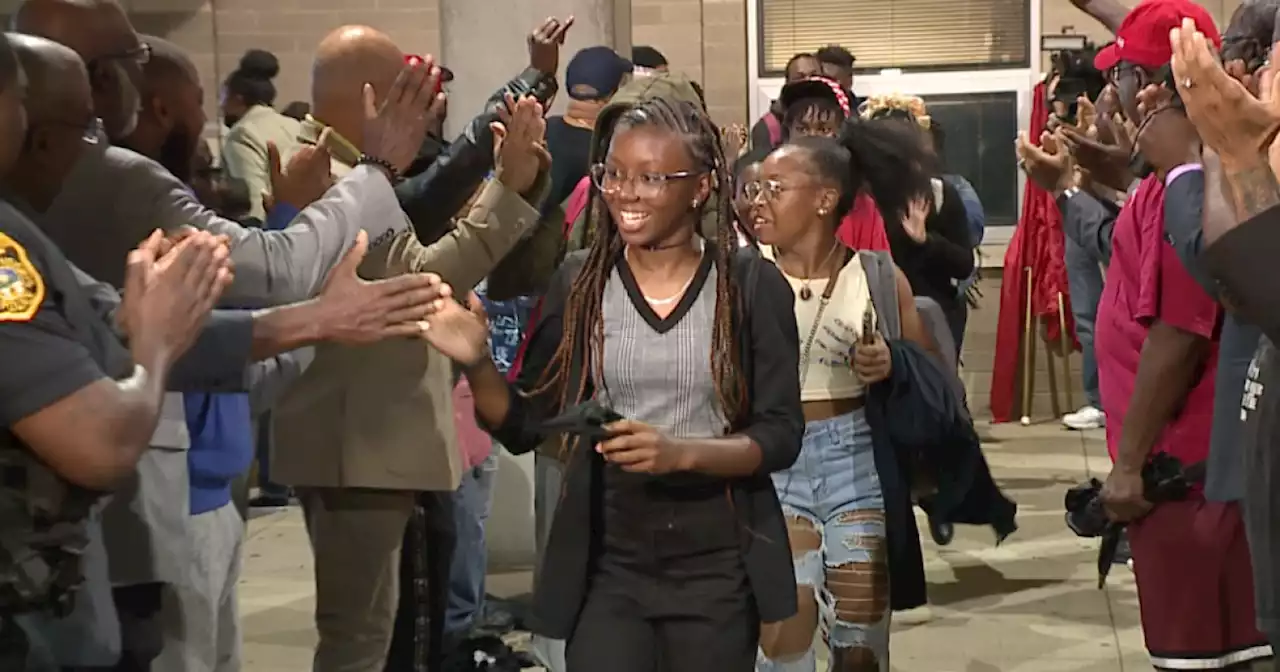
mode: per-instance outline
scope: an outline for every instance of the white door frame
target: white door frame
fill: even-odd
[[[1016,92],[1020,130],[1027,128],[1031,111],[1033,87],[1041,78],[1040,28],[1041,20],[1041,0],[1033,0],[1030,4],[1029,36],[1030,54],[1030,68],[912,73],[886,69],[878,74],[860,74],[855,77],[854,87],[859,96],[899,92],[925,96],[975,93]],[[778,95],[783,83],[782,77],[760,77],[759,9],[757,0],[745,0],[747,4],[747,28],[749,103],[750,118],[754,123]],[[1013,225],[987,228],[984,248],[994,244],[1004,246],[1012,235]],[[1018,207],[1020,212],[1025,177],[1019,170],[1017,186]],[[1014,137],[1009,137],[1009,150],[1013,151]],[[1003,251],[989,250],[999,254],[998,258],[1003,259]]]

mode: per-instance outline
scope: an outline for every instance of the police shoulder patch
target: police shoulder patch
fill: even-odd
[[[0,322],[25,322],[30,320],[36,315],[45,296],[45,281],[30,260],[24,247],[5,233],[0,232]]]

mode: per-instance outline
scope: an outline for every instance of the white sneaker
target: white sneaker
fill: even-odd
[[[1077,411],[1063,416],[1062,421],[1064,426],[1069,429],[1076,430],[1098,429],[1106,426],[1106,418],[1104,412],[1092,406],[1085,406]]]

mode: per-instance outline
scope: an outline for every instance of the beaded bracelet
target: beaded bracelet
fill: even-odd
[[[393,184],[398,183],[403,180],[403,177],[397,169],[387,160],[367,154],[361,154],[356,165],[373,165],[382,168],[386,170]]]

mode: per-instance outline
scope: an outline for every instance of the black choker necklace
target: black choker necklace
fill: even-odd
[[[653,244],[639,246],[647,251],[656,251],[668,249],[672,249],[681,247],[688,246],[689,242],[680,242],[667,245]]]

